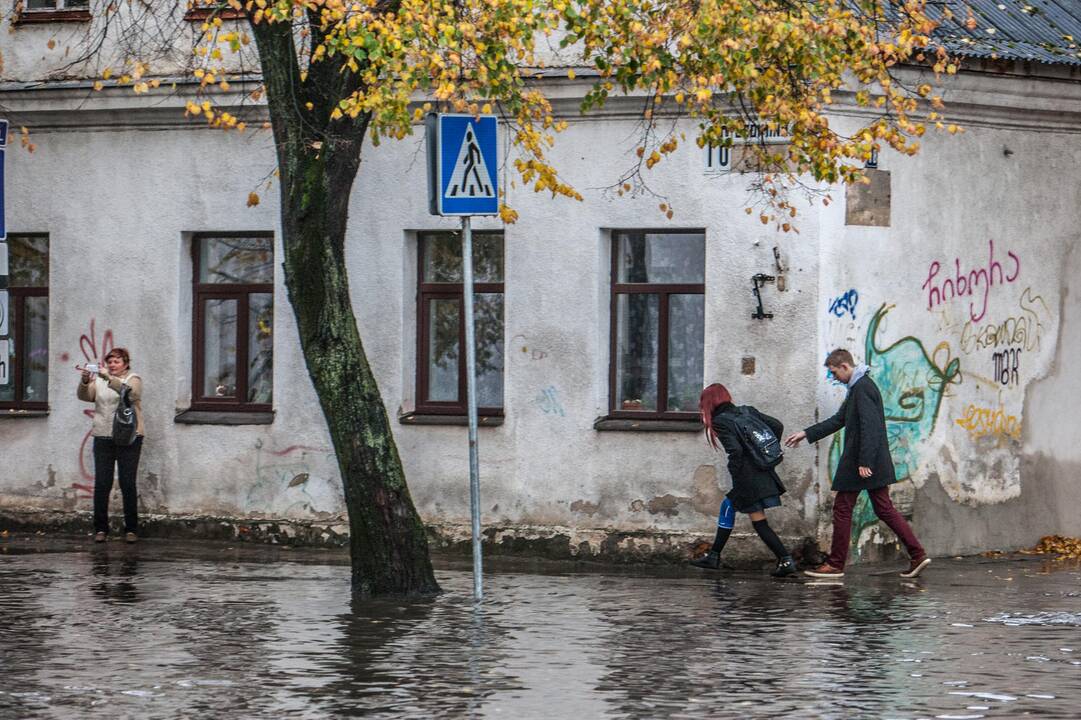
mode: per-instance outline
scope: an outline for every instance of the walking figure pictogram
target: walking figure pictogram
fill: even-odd
[[[458,158],[451,176],[446,197],[490,198],[495,196],[488,169],[476,138],[473,126],[470,122],[465,131],[462,144],[458,154]]]

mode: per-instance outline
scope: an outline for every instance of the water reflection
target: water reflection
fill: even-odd
[[[468,573],[440,573],[446,595],[417,601],[369,601],[350,598],[348,568],[283,563],[249,564],[210,559],[159,559],[146,547],[107,546],[88,552],[0,557],[0,637],[5,671],[0,677],[0,718],[164,718],[229,715],[239,717],[514,718],[727,718],[764,717],[821,718],[985,716],[1072,717],[1081,697],[1081,648],[1074,619],[1081,616],[1077,569],[1027,574],[1001,566],[961,566],[913,583],[863,576],[832,584],[777,582],[755,575],[673,578],[584,575],[493,575],[483,605],[472,605]]]
[[[506,631],[497,619],[485,619],[484,610],[462,603],[427,599],[412,601],[385,601],[353,600],[348,611],[333,618],[338,631],[333,653],[326,657],[322,668],[337,678],[327,686],[327,708],[336,715],[403,717],[471,717],[497,691],[515,686],[514,679],[504,674]]]
[[[91,583],[91,591],[104,603],[135,603],[139,600],[138,587],[135,581],[138,567],[138,560],[134,549],[127,549],[123,552],[111,555],[107,548],[103,547],[91,553],[91,573],[97,582]]]

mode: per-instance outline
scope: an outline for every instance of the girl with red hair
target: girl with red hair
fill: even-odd
[[[771,574],[775,577],[784,577],[796,574],[796,566],[790,554],[766,520],[765,509],[781,506],[780,495],[786,491],[775,469],[782,456],[779,439],[783,432],[783,423],[751,406],[735,406],[729,392],[723,385],[716,383],[708,386],[701,393],[699,405],[707,441],[712,448],[725,450],[732,486],[721,505],[717,532],[711,549],[704,555],[690,562],[694,566],[707,569],[719,569],[719,557],[732,531],[736,511],[748,514],[756,533],[777,557],[778,566]]]

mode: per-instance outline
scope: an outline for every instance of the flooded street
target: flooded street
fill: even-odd
[[[707,575],[498,573],[487,577],[485,602],[474,609],[469,572],[440,571],[444,595],[420,601],[351,601],[347,566],[286,561],[256,562],[211,550],[170,556],[165,543],[126,547],[113,543],[103,548],[76,548],[62,552],[0,554],[0,718],[175,718],[179,717],[628,718],[1077,718],[1081,704],[1081,568],[1036,558],[936,560],[922,579],[907,582],[860,568],[842,585],[779,581],[748,571]]]

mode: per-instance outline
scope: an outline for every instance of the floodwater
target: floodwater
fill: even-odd
[[[569,573],[496,573],[486,578],[486,600],[474,607],[469,572],[440,571],[444,595],[420,601],[352,601],[346,566],[238,560],[224,556],[167,557],[151,542],[129,548],[112,543],[86,550],[0,556],[0,718],[575,718],[1077,718],[1081,713],[1081,569],[1078,565],[1029,560],[936,560],[923,578],[913,582],[861,570],[842,584],[775,580],[752,572],[688,575]]]

